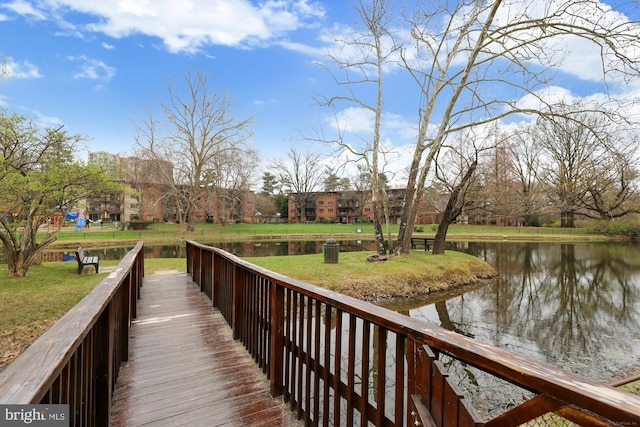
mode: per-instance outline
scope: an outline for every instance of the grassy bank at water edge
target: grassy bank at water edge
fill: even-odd
[[[423,295],[457,286],[475,283],[479,280],[495,276],[496,272],[490,265],[474,256],[454,251],[448,251],[443,255],[435,255],[422,251],[413,251],[409,255],[395,256],[390,261],[378,262],[368,262],[365,258],[375,252],[347,252],[339,254],[338,264],[324,263],[324,256],[320,254],[283,257],[246,257],[247,261],[281,274],[363,300],[374,301],[397,298],[405,298]]]

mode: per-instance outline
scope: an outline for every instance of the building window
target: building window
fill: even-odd
[[[324,209],[319,209],[319,213],[324,213]]]
[[[334,211],[334,209],[330,209],[332,208],[328,209],[329,214],[330,213],[333,213]]]
[[[323,200],[319,200],[318,203],[318,205],[324,205],[324,201]]]
[[[334,203],[335,202],[331,200],[329,201],[328,202],[329,205],[333,205]]]

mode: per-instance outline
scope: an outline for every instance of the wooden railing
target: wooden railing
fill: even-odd
[[[272,395],[282,397],[305,423],[316,425],[372,425],[383,426],[424,425],[447,426],[457,425],[516,426],[550,413],[584,425],[640,425],[640,398],[608,386],[596,383],[543,363],[534,361],[386,309],[290,278],[253,265],[219,249],[187,241],[187,271],[225,317],[237,339],[241,341],[269,379]],[[516,385],[536,396],[504,413],[484,419],[464,395],[465,385],[449,376],[442,362],[443,357],[480,371],[495,379]]]
[[[114,270],[95,287],[92,291],[50,328],[19,357],[0,373],[0,404],[69,404],[70,426],[109,426],[111,397],[121,362],[128,360],[128,349],[129,331],[132,319],[136,317],[136,309],[144,272],[144,244],[140,241],[122,260]]]

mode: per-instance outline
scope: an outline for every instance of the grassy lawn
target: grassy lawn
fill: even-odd
[[[243,258],[252,263],[287,276],[364,300],[378,300],[394,298],[403,298],[421,295],[459,285],[476,283],[478,279],[492,277],[496,271],[483,261],[473,256],[450,250],[443,256],[435,256],[423,251],[413,251],[409,256],[394,257],[392,261],[379,262],[375,263],[366,261],[366,257],[375,252],[347,252],[339,254],[339,262],[335,264],[324,263],[324,254],[303,255],[292,257],[249,257]]]
[[[11,278],[7,276],[6,265],[0,265],[0,274],[2,285],[0,285],[0,359],[0,368],[7,364],[19,354],[96,286],[106,274],[93,274],[77,275],[77,263],[45,263],[31,268],[26,278]]]

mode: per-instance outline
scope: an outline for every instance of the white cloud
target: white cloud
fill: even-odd
[[[534,65],[537,61],[548,61],[547,65],[585,81],[599,82],[606,78],[621,82],[623,78],[619,68],[620,64],[607,42],[617,43],[612,39],[606,41],[591,40],[596,33],[609,35],[618,32],[627,34],[618,38],[617,49],[632,61],[640,60],[640,52],[632,50],[638,45],[637,40],[640,35],[640,26],[631,22],[628,17],[614,10],[604,2],[595,0],[570,3],[558,0],[538,1],[527,1],[516,0],[507,2],[500,10],[496,21],[510,24],[529,17],[536,19],[546,16],[554,16],[549,20],[555,24],[547,29],[536,27],[529,29],[529,37],[533,39],[547,36],[558,29],[571,30],[570,34],[558,35],[544,39],[536,43],[531,51],[535,55],[528,61]],[[523,31],[519,36],[521,41],[528,34]]]
[[[517,106],[519,109],[530,110],[538,110],[543,109],[545,104],[559,104],[557,103],[572,104],[577,99],[568,89],[557,86],[550,86],[535,93],[525,95],[517,101]]]
[[[102,47],[108,50],[112,50],[115,49],[115,46],[105,42],[101,43]]]
[[[313,57],[319,57],[324,55],[325,51],[319,48],[311,46],[307,44],[302,43],[283,40],[275,43],[281,46],[288,50],[297,52]]]
[[[85,79],[109,81],[116,73],[116,69],[107,65],[102,61],[86,57],[83,55],[81,56],[71,56],[67,57],[68,60],[79,64],[80,71],[72,76],[76,79]]]
[[[209,45],[220,45],[240,47],[250,47],[275,41],[281,35],[307,26],[324,15],[324,8],[318,3],[305,0],[268,0],[257,5],[250,0],[179,0],[115,0],[107,1],[65,0],[44,0],[42,4],[41,15],[47,11],[52,17],[60,17],[59,26],[64,20],[64,14],[69,11],[81,12],[97,18],[78,30],[103,33],[115,38],[120,38],[135,34],[141,34],[161,39],[169,52],[180,52],[195,53]],[[25,7],[26,3],[18,0],[16,3]]]
[[[7,78],[24,79],[30,79],[39,78],[43,77],[39,72],[37,67],[31,63],[27,60],[20,62],[16,62],[10,57],[6,59],[3,67],[6,74]]]
[[[45,115],[38,110],[33,109],[28,107],[18,105],[14,107],[27,112],[27,115],[37,123],[39,127],[44,128],[55,128],[60,126],[65,123],[59,118],[54,116],[49,116]],[[4,103],[0,100],[0,105]]]
[[[335,130],[340,129],[341,132],[359,135],[359,137],[370,140],[373,133],[375,121],[375,114],[371,111],[367,109],[358,107],[349,107],[338,112],[334,115],[326,115],[325,122],[331,129]],[[415,123],[409,121],[404,117],[400,115],[392,113],[383,113],[381,121],[381,136],[386,142],[387,148],[390,149],[394,146],[415,142],[417,132]]]
[[[17,0],[0,5],[3,8],[12,11],[12,12],[26,17],[30,19],[37,20],[42,20],[46,19],[46,14],[39,10],[35,8],[28,2],[24,0]]]
[[[335,116],[326,117],[327,123],[334,129],[339,129],[342,131],[352,133],[372,133],[375,119],[375,115],[369,110],[363,108],[349,107],[335,114]]]

